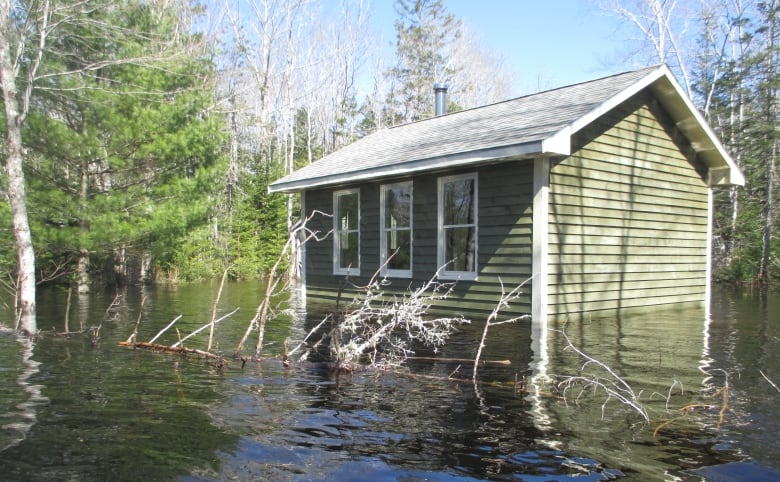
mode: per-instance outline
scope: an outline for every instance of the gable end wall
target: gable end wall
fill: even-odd
[[[708,189],[704,178],[706,170],[700,164],[661,108],[652,98],[640,96],[605,116],[577,136],[572,155],[551,168],[549,196],[549,315],[559,319],[583,312],[620,313],[633,308],[684,302],[704,302],[706,297],[708,204]]]

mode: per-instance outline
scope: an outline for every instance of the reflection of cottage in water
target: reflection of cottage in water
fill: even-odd
[[[457,280],[456,293],[438,306],[466,313],[492,310],[503,285],[513,287],[533,277],[531,285],[510,309],[516,313],[532,313],[537,322],[586,312],[604,314],[640,307],[706,301],[709,294],[711,191],[714,187],[743,183],[743,176],[664,65],[626,73],[379,131],[271,184],[272,192],[301,192],[304,212],[322,211],[335,215],[309,225],[324,233],[333,230],[332,237],[305,246],[303,273],[308,301],[333,303],[346,277],[360,286],[379,269],[399,293],[428,280],[439,270],[441,279]]]

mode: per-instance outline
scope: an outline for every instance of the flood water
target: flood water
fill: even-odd
[[[175,326],[183,336],[210,320],[216,284],[203,284],[130,291],[107,313],[113,294],[96,294],[70,302],[69,331],[74,332],[100,325],[99,338],[94,346],[87,332],[63,337],[66,292],[50,288],[39,295],[39,327],[44,331],[29,353],[11,333],[0,333],[0,480],[365,480],[444,481],[491,480],[540,481],[565,480],[780,480],[780,391],[771,383],[780,384],[780,293],[718,290],[708,316],[703,309],[651,311],[624,319],[585,320],[548,333],[545,349],[532,351],[530,326],[522,323],[491,328],[483,359],[511,361],[511,365],[490,364],[481,368],[477,385],[470,381],[472,367],[449,361],[417,361],[405,371],[363,371],[337,376],[317,364],[283,366],[279,358],[286,338],[294,345],[321,317],[286,314],[267,326],[263,361],[246,363],[231,359],[226,369],[199,359],[116,346],[130,335],[141,310],[138,340],[147,341],[178,315],[183,316]],[[217,315],[240,310],[217,326],[214,351],[232,354],[255,310],[263,289],[253,282],[227,285]],[[483,326],[478,320],[458,332],[440,356],[473,358]],[[649,419],[605,392],[621,379],[631,387]],[[189,347],[205,347],[208,332],[184,343]],[[157,341],[169,345],[178,339],[173,328]],[[578,375],[584,378],[567,385],[559,382]],[[567,347],[565,334],[582,355]],[[5,310],[3,324],[11,322]]]

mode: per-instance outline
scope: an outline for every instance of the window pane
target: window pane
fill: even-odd
[[[339,224],[338,228],[341,230],[358,230],[358,193],[342,194],[338,198],[339,220]]]
[[[463,227],[461,228],[448,228],[444,230],[445,238],[445,263],[447,263],[447,271],[475,271],[476,243],[475,235],[476,231],[474,227]]]
[[[385,195],[385,229],[410,227],[411,197],[411,193],[408,186],[395,186],[386,188]]]
[[[356,268],[359,266],[358,259],[358,232],[341,232],[339,233],[340,247],[339,259],[340,263],[340,268],[350,268],[348,267]]]
[[[443,221],[444,225],[461,225],[474,223],[474,191],[475,183],[474,179],[464,179],[446,182],[443,187],[443,198],[444,217]]]
[[[388,269],[407,270],[411,270],[411,255],[410,230],[386,231],[387,255],[389,259],[387,266]]]

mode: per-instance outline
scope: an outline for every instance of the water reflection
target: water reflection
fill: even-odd
[[[286,368],[275,358],[217,371],[200,360],[116,348],[115,343],[131,334],[143,294],[147,297],[138,339],[147,340],[180,314],[183,334],[207,322],[217,285],[194,285],[126,293],[110,318],[104,318],[113,294],[73,304],[72,331],[102,323],[101,341],[94,347],[84,335],[67,339],[50,333],[62,330],[65,292],[44,293],[39,307],[45,335],[34,349],[40,372],[29,379],[50,402],[37,407],[37,420],[20,444],[0,452],[2,480],[50,479],[55,480],[531,480],[700,480],[699,472],[714,478],[738,468],[770,479],[778,476],[778,392],[760,376],[759,369],[778,382],[778,297],[728,292],[715,294],[709,318],[702,310],[658,311],[619,320],[594,320],[565,327],[572,342],[589,355],[605,363],[634,387],[653,418],[649,425],[614,400],[603,406],[604,394],[588,392],[565,403],[550,381],[578,373],[585,361],[568,350],[560,333],[551,330],[542,344],[527,324],[503,325],[490,332],[484,358],[511,361],[511,365],[487,365],[480,370],[480,384],[446,379],[451,376],[469,379],[472,368],[444,361],[411,364],[408,372],[362,372],[338,377],[316,363]],[[218,317],[240,307],[238,313],[221,324],[216,337],[217,349],[230,354],[253,315],[263,289],[255,284],[230,284],[224,291]],[[16,404],[27,399],[17,384],[22,350],[11,336],[0,336],[0,407],[5,425],[14,422]],[[280,355],[285,338],[298,340],[320,319],[313,317],[283,317],[268,325],[266,355]],[[483,329],[480,322],[463,328],[441,354],[448,357],[473,357]],[[701,404],[686,417],[679,409],[693,403]],[[720,418],[725,384],[728,388],[727,406]],[[172,344],[177,336],[169,332],[159,341]],[[523,392],[514,381],[532,380]]]

